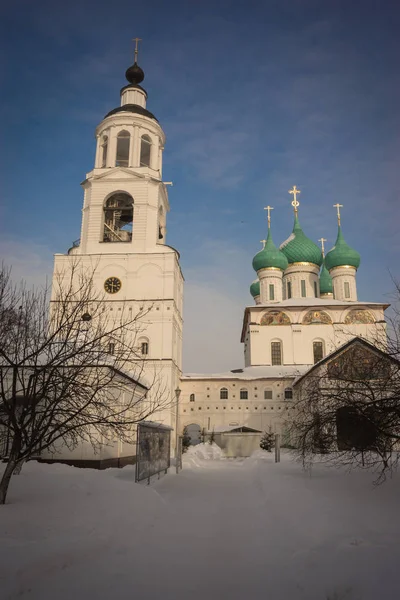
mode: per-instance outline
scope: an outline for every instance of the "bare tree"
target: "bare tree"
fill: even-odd
[[[325,462],[336,465],[358,466],[375,469],[378,473],[378,482],[383,480],[388,472],[397,466],[400,437],[400,363],[395,357],[358,338],[356,338],[300,379],[295,385],[295,401],[289,426],[291,438],[296,448],[295,452],[305,466],[310,466],[317,455],[322,456]]]
[[[159,375],[146,373],[146,382],[143,376],[145,362],[137,345],[138,339],[145,329],[147,316],[152,306],[136,309],[123,303],[119,311],[108,311],[101,295],[95,292],[95,268],[85,268],[78,260],[68,270],[55,276],[50,304],[49,289],[28,290],[24,284],[13,284],[9,271],[3,266],[0,270],[0,448],[7,448],[7,465],[0,483],[0,504],[4,504],[12,474],[29,458],[36,457],[45,450],[53,451],[63,445],[71,449],[84,442],[89,442],[95,449],[113,437],[133,444],[136,433],[135,424],[168,407],[171,401]]]

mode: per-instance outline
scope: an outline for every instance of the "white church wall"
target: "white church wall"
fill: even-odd
[[[262,431],[266,431],[271,427],[275,433],[281,433],[285,419],[292,405],[292,400],[285,400],[285,388],[291,388],[293,379],[254,379],[250,380],[230,379],[226,380],[213,378],[195,379],[184,377],[181,381],[180,386],[182,391],[180,401],[180,428],[181,434],[184,427],[192,423],[199,425],[201,429],[211,430],[216,427],[233,425],[246,426]],[[220,388],[228,388],[228,400],[220,399]],[[240,400],[240,389],[246,389],[248,393],[248,400]],[[264,399],[264,391],[272,392],[272,399]],[[195,395],[195,400],[190,402],[191,393]]]

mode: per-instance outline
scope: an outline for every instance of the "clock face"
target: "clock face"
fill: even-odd
[[[118,292],[121,288],[122,284],[120,280],[116,277],[109,277],[104,283],[104,288],[107,293],[113,294]]]

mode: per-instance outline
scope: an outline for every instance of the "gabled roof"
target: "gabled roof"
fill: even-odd
[[[351,346],[356,345],[361,345],[373,352],[390,361],[400,365],[400,361],[395,358],[389,354],[381,350],[377,347],[371,343],[360,337],[354,337],[349,341],[344,344],[328,355],[315,364],[309,369],[295,380],[293,384],[293,387],[297,386],[298,383],[306,377],[312,372],[323,365],[330,362],[334,358],[339,355],[347,351]]]

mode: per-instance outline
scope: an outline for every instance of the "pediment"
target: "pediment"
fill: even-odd
[[[94,175],[93,180],[99,180],[118,181],[122,180],[126,181],[128,179],[145,179],[144,175],[140,174],[136,172],[131,169],[122,167],[109,168],[106,172],[96,175]]]

